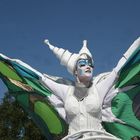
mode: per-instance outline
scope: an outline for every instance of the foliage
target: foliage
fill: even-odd
[[[2,103],[0,105],[0,139],[3,140],[38,140],[45,140],[45,138],[41,133],[40,131],[33,122],[30,117],[30,116],[27,115],[22,108],[15,100],[13,97],[8,94],[7,93],[3,99]]]

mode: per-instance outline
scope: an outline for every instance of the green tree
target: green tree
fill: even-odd
[[[22,108],[16,101],[13,97],[6,93],[0,105],[0,139],[3,140],[46,140],[46,138],[41,134],[40,130],[39,130],[31,119],[29,115],[28,117],[28,113],[27,115]]]

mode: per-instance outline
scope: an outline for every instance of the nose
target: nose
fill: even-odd
[[[87,65],[86,68],[88,70],[92,70],[93,68],[91,66]]]
[[[86,68],[87,69],[89,69],[90,71],[91,68],[88,64]]]

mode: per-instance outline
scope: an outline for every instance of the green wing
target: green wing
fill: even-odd
[[[51,140],[52,139],[51,134],[56,134],[56,135],[65,133],[66,129],[66,124],[65,122],[60,116],[55,108],[51,103],[49,99],[52,95],[52,92],[47,88],[42,85],[39,81],[39,74],[31,69],[17,62],[20,60],[16,61],[11,59],[1,54],[0,57],[0,77],[3,81],[7,87],[10,94],[14,96],[19,103],[28,113],[36,124],[41,130],[44,135],[45,135],[47,139]]]
[[[113,122],[104,123],[106,129],[111,133],[119,137],[124,140],[129,140],[134,137],[137,136],[139,136],[140,138],[140,44],[135,51],[132,54],[124,65],[121,69],[119,73],[119,77],[115,84],[115,89],[118,89],[118,92],[116,96],[115,95],[111,102],[111,108],[113,115],[115,115],[117,119],[118,119],[124,122],[123,123]]]

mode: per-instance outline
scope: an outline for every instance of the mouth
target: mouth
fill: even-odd
[[[87,70],[84,72],[88,73],[91,73],[91,70]]]

